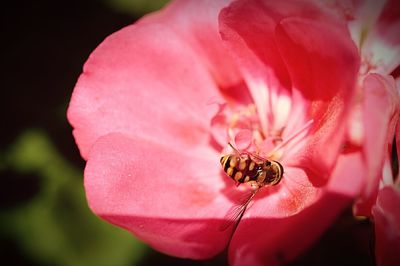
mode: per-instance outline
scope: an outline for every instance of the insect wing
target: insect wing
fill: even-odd
[[[247,207],[257,192],[258,190],[259,189],[248,192],[250,193],[245,194],[243,198],[239,201],[239,203],[235,205],[229,210],[225,216],[225,218],[224,222],[220,225],[219,229],[220,231],[224,231],[233,225],[237,226],[237,225],[244,213]]]

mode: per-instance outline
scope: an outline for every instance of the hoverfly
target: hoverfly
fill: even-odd
[[[232,144],[228,142],[229,146],[236,152],[230,154],[222,155],[220,159],[220,162],[225,173],[236,182],[237,186],[243,183],[248,183],[251,185],[252,189],[251,193],[247,194],[243,200],[237,205],[232,208],[227,214],[227,221],[220,226],[221,231],[225,230],[234,223],[236,223],[240,220],[249,204],[261,187],[277,185],[282,179],[284,171],[283,166],[278,161],[270,160],[253,153],[245,152],[241,152],[234,148]]]

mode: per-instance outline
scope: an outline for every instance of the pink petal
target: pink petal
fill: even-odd
[[[284,125],[283,138],[289,135],[312,119],[315,121],[313,131],[308,135],[314,135],[307,142],[307,149],[295,154],[290,158],[297,158],[298,165],[307,165],[309,173],[322,174],[321,178],[327,178],[333,167],[345,135],[346,118],[353,94],[359,66],[358,52],[350,36],[344,21],[339,20],[336,16],[315,1],[253,1],[237,1],[221,11],[219,19],[222,38],[236,59],[257,106],[261,121],[263,128],[273,129],[278,125]],[[284,105],[281,99],[290,99]],[[291,108],[286,106],[291,104]]]
[[[359,64],[359,59],[356,48],[344,27],[340,23],[333,24],[326,21],[316,21],[296,17],[283,19],[276,29],[277,43],[292,79],[294,88],[299,90],[301,94],[294,92],[292,96],[294,105],[300,104],[304,106],[303,112],[309,115],[307,119],[313,119],[315,123],[311,138],[307,144],[307,150],[303,151],[301,155],[293,156],[301,159],[298,165],[306,165],[310,172],[329,174],[336,160],[338,153],[341,148],[345,134],[346,121],[355,87]],[[288,122],[288,130],[299,123],[298,113],[292,113]],[[330,33],[328,38],[326,32]]]
[[[232,0],[179,0],[172,1],[168,7],[160,12],[143,18],[139,23],[155,23],[166,24],[176,32],[182,40],[192,48],[196,55],[196,60],[202,63],[211,73],[217,84],[223,88],[227,88],[231,86],[236,85],[242,81],[235,65],[229,55],[221,44],[218,29],[217,18],[220,10],[229,4]]]
[[[119,132],[129,135],[136,135],[153,141],[174,143],[176,149],[185,149],[200,145],[208,145],[209,123],[217,108],[208,104],[212,100],[223,103],[218,85],[225,86],[238,82],[233,65],[221,47],[216,28],[218,7],[224,5],[228,1],[215,1],[212,6],[203,5],[198,1],[178,1],[162,12],[146,18],[137,24],[125,28],[107,38],[90,56],[75,88],[68,111],[68,118],[74,129],[74,135],[83,157],[86,158],[91,147],[98,138],[112,132]],[[200,33],[195,38],[201,38],[201,44],[191,45],[198,40],[188,34]],[[180,13],[180,8],[184,8],[188,13]]]
[[[400,121],[398,121],[396,125],[395,135],[396,143],[396,148],[398,157],[400,157]]]
[[[355,211],[357,215],[370,216],[371,207],[375,202],[379,187],[379,183],[381,179],[384,162],[386,156],[390,156],[391,148],[390,144],[395,132],[395,127],[398,120],[400,102],[400,98],[396,89],[393,78],[389,76],[383,76],[376,74],[370,74],[365,78],[363,86],[364,95],[363,114],[363,122],[365,130],[364,137],[364,143],[363,147],[368,169],[366,186],[360,200],[355,206]]]
[[[252,131],[245,129],[241,130],[235,135],[235,137],[234,142],[236,146],[236,148],[243,151],[248,149],[252,143]]]
[[[373,208],[372,211],[374,219],[375,229],[375,240],[377,266],[391,266],[400,265],[400,255],[399,257],[400,246],[400,191],[396,190],[394,186],[388,186],[381,189],[378,195],[376,204]]]
[[[399,1],[395,0],[378,1],[370,0],[363,0],[361,1],[356,1],[354,6],[353,17],[349,24],[354,39],[361,51],[366,62],[366,67],[370,68],[374,72],[382,74],[390,74],[400,63],[400,6]]]
[[[379,64],[381,59],[383,66],[377,66],[384,69],[381,71],[385,74],[389,74],[394,70],[400,65],[400,2],[397,0],[387,0],[381,14],[380,14],[374,33],[371,37],[371,49],[375,54],[375,59]]]
[[[229,140],[227,132],[227,128],[226,126],[229,122],[227,111],[226,109],[227,105],[226,103],[222,104],[218,104],[219,109],[215,116],[211,119],[211,133],[216,146],[220,149],[226,145],[230,140]]]
[[[381,14],[380,15],[378,21],[377,29],[385,39],[392,44],[400,44],[400,34],[399,36],[400,28],[400,2],[396,0],[387,0]]]
[[[278,46],[290,74],[293,85],[296,89],[300,90],[306,99],[313,101],[318,99],[323,100],[330,99],[338,94],[345,93],[344,97],[351,95],[359,65],[359,60],[358,53],[346,28],[341,23],[327,23],[330,21],[316,21],[311,18],[305,18],[293,17],[284,19],[278,25],[276,31]],[[348,71],[343,71],[343,67],[346,67]],[[329,30],[329,36],[324,35]]]
[[[271,101],[270,91],[275,92],[286,89],[290,86],[290,80],[283,61],[280,57],[278,49],[273,40],[274,29],[276,25],[274,18],[263,5],[268,3],[265,1],[236,1],[228,7],[222,10],[219,17],[221,36],[224,41],[233,54],[255,102],[259,113],[261,117],[261,126],[265,131],[267,128],[266,119],[271,109],[268,99]]]
[[[360,192],[363,184],[363,177],[365,170],[361,153],[359,152],[340,156],[332,177],[326,187],[318,189],[314,195],[313,204],[295,215],[287,217],[275,217],[271,212],[271,204],[277,204],[270,201],[271,197],[260,198],[256,198],[244,215],[233,237],[229,250],[229,259],[232,265],[282,265],[293,259],[312,244],[334,220],[343,209],[350,204],[354,196]],[[297,190],[304,189],[304,184],[298,184]],[[265,188],[266,191],[271,188]]]
[[[197,259],[210,258],[223,250],[229,238],[229,231],[220,231],[219,227],[228,210],[232,205],[224,193],[228,191],[221,173],[218,154],[209,149],[205,148],[201,154],[176,152],[165,145],[143,139],[117,134],[110,134],[99,139],[91,150],[85,171],[85,188],[89,206],[97,215],[110,222],[128,230],[157,250],[175,256]]]

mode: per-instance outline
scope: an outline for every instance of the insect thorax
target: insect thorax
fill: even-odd
[[[264,183],[266,185],[276,185],[281,181],[283,174],[283,168],[281,164],[279,162],[275,161],[269,161],[265,166],[263,171],[265,172],[265,176]]]

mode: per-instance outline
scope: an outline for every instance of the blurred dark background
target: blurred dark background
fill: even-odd
[[[77,0],[61,1],[40,0],[36,1],[8,1],[2,5],[1,24],[2,33],[1,88],[0,187],[0,260],[2,265],[114,265],[118,266],[133,265],[222,265],[226,263],[224,254],[210,261],[200,262],[169,257],[152,250],[125,231],[100,220],[87,208],[82,185],[84,163],[79,154],[71,134],[71,128],[67,122],[65,114],[74,85],[89,54],[106,36],[133,22],[146,13],[161,7],[167,0]],[[370,250],[370,226],[368,221],[357,221],[352,218],[350,210],[346,210],[334,225],[310,251],[290,265],[373,265]]]

